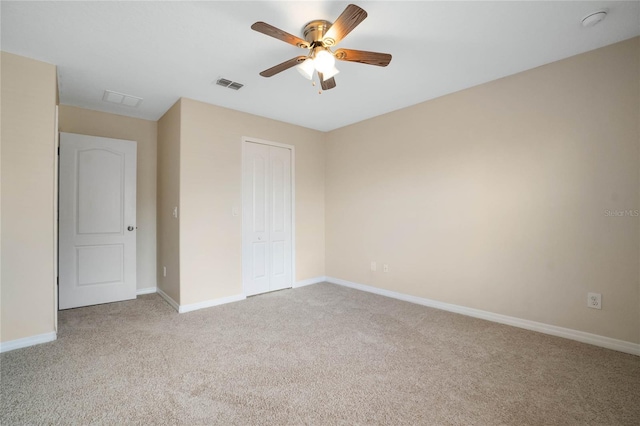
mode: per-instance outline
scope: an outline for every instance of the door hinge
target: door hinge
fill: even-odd
[[[60,154],[60,146],[57,147],[57,153],[59,157]]]

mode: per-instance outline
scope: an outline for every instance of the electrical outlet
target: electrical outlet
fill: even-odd
[[[173,217],[176,218],[178,218],[178,207],[176,207],[178,206],[174,207],[173,213]]]
[[[387,273],[389,272],[389,268],[388,264],[383,264],[383,272]]]
[[[375,261],[372,261],[371,264],[371,271],[376,272],[377,270],[377,265]]]
[[[167,271],[166,266],[163,266],[163,276],[166,277],[167,273]]]
[[[588,293],[587,303],[587,307],[595,309],[601,309],[602,303],[601,298],[601,294],[597,293]]]

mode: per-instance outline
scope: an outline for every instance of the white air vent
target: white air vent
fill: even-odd
[[[130,95],[129,95],[108,90],[105,90],[102,100],[108,102],[122,105],[130,107],[137,108],[141,103],[144,99]]]
[[[243,87],[243,84],[226,79],[222,78],[219,78],[216,82],[216,84],[225,87],[235,90],[238,90]]]

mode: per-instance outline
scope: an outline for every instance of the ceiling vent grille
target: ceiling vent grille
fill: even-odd
[[[143,99],[138,97],[108,90],[105,90],[102,100],[106,102],[122,105],[130,107],[136,108],[142,103]]]
[[[243,84],[226,79],[222,78],[219,78],[216,82],[216,84],[221,86],[235,90],[238,90],[243,87]]]

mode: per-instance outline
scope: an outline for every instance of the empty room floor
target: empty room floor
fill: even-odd
[[[640,423],[640,357],[408,303],[326,283],[252,297],[244,301],[179,315],[155,293],[134,300],[59,312],[58,341],[1,354],[0,424],[239,424],[308,424],[551,425],[636,425]]]

